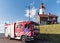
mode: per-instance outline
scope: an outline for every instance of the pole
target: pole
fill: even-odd
[[[30,20],[30,6],[28,7],[29,11],[29,22]]]
[[[30,20],[30,5],[28,6],[27,7],[29,11],[29,22]]]

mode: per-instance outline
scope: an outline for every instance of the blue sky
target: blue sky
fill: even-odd
[[[41,2],[44,2],[45,8],[46,6],[45,13],[49,14],[47,13],[52,12],[50,13],[54,14],[58,16],[58,20],[60,23],[60,1],[58,0],[0,0],[0,24],[3,24],[8,21],[9,22],[11,23],[12,22],[23,20],[28,20],[28,17],[25,16],[25,12],[26,14],[25,10],[27,9],[27,6],[34,2],[34,4],[30,6],[34,7],[33,6],[37,9],[36,11],[36,15],[33,17],[36,18],[37,13],[38,13]],[[36,20],[34,19],[30,18],[32,19],[30,20]]]

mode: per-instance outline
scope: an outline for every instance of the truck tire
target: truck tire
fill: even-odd
[[[38,35],[37,38],[37,40],[40,40],[40,35]]]
[[[26,36],[22,36],[21,39],[23,42],[26,42]]]

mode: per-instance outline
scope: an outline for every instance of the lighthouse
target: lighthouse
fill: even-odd
[[[45,8],[44,3],[41,3],[39,11],[39,14],[44,14],[44,12]]]
[[[38,20],[36,20],[38,24],[43,25],[50,24],[54,24],[58,23],[57,18],[58,20],[58,16],[55,15],[50,13],[46,14],[48,13],[45,13],[45,8],[44,3],[41,3],[39,10],[39,12],[36,19]]]

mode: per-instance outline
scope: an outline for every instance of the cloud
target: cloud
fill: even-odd
[[[4,24],[0,24],[0,33],[4,33]]]
[[[7,21],[5,22],[9,24],[11,22]]]
[[[30,18],[33,18],[35,16],[36,12],[37,9],[34,7],[33,6],[30,10],[28,9],[27,8],[25,16],[28,17],[29,17],[29,12],[30,14]]]
[[[29,17],[29,12],[30,12],[28,8],[26,11],[26,12],[25,16]]]
[[[32,20],[33,21],[37,20],[36,19],[35,16]]]
[[[34,1],[30,4],[33,5],[34,5]]]
[[[55,1],[58,3],[60,3],[60,0]]]
[[[4,26],[4,24],[0,24],[0,28],[2,26]]]

